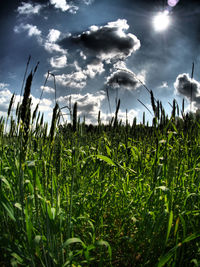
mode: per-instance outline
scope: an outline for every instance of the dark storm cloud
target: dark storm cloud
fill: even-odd
[[[200,107],[200,83],[197,81],[189,77],[189,74],[183,73],[185,74],[182,74],[178,75],[174,84],[174,85],[176,92],[177,93],[182,95],[189,99],[191,102],[191,89],[192,91],[192,101],[196,102],[193,104],[197,107]]]
[[[78,36],[72,37],[72,41],[77,44],[80,45],[87,50],[87,53],[94,55],[99,58],[103,60],[113,60],[124,59],[131,55],[135,51],[140,48],[140,42],[136,36],[130,33],[126,34],[125,32],[129,27],[126,20],[122,19],[118,19],[118,21],[110,22],[104,26],[91,26],[88,31],[84,32]],[[65,39],[61,41],[61,45],[65,48],[68,41]]]
[[[139,82],[131,72],[123,71],[116,71],[109,77],[108,77],[107,81],[107,85],[113,87],[113,88],[122,87],[129,90],[133,90],[137,88],[140,84]]]

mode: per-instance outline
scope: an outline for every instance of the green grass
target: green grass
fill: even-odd
[[[55,106],[51,129],[48,137],[47,132],[47,125],[35,114],[31,121],[30,112],[30,98],[26,94],[24,114],[22,122],[20,108],[16,120],[11,118],[9,132],[5,129],[8,125],[9,118],[0,120],[0,248],[0,266],[158,266],[200,266],[200,121],[188,115],[184,115],[182,119],[175,119],[175,109],[169,120],[154,102],[155,115],[153,126],[136,125],[136,121],[131,125],[123,125],[117,121],[117,110],[115,117],[114,125],[101,125],[99,113],[98,126],[89,126],[77,122],[77,113],[73,118],[73,125],[58,126],[59,114],[59,107]],[[74,107],[75,113],[78,107]]]

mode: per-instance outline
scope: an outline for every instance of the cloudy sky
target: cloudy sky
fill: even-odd
[[[161,100],[167,112],[171,112],[170,104],[175,97],[179,104],[185,98],[189,108],[191,84],[193,89],[192,106],[194,110],[200,107],[200,2],[192,0],[142,0],[138,1],[134,0],[41,0],[34,1],[8,0],[1,4],[0,26],[0,115],[5,114],[13,91],[16,95],[16,105],[19,100],[25,69],[30,54],[31,56],[28,72],[40,61],[32,86],[33,107],[37,104],[41,95],[40,109],[45,115],[46,120],[50,120],[56,96],[56,100],[61,107],[72,105],[77,101],[79,114],[81,118],[85,116],[88,123],[96,123],[99,109],[101,110],[102,120],[106,121],[115,110],[117,98],[121,100],[119,116],[124,121],[127,109],[129,122],[136,116],[140,122],[144,110],[150,123],[153,118],[138,100],[139,99],[151,110],[149,94],[142,83],[154,92],[155,98]],[[155,22],[155,17],[163,11],[170,23],[165,30],[160,29],[163,21]],[[191,79],[192,64],[194,61],[194,78]],[[68,109],[64,108],[62,113],[68,113]],[[69,122],[69,117],[65,117]],[[108,102],[109,96],[110,106]]]

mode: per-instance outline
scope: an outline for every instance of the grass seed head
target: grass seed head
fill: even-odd
[[[77,102],[75,102],[73,110],[73,131],[74,133],[77,129]]]
[[[8,110],[7,115],[9,118],[11,110],[14,103],[15,92],[14,94],[13,92],[13,94],[10,101]]]

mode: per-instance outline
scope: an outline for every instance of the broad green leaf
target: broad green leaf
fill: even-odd
[[[179,244],[177,245],[170,250],[164,255],[161,257],[157,265],[157,267],[161,267],[165,265],[171,258],[174,254],[177,249],[177,248],[181,246],[181,244]]]
[[[26,227],[27,235],[29,243],[29,244],[31,243],[32,233],[32,227],[33,229],[32,225],[29,214],[28,215],[28,210],[26,206],[25,211],[25,217]]]
[[[12,208],[9,203],[5,204],[4,202],[1,202],[3,206],[7,212],[8,216],[14,221],[16,221],[15,217],[14,216],[14,212]]]
[[[193,234],[184,239],[183,242],[178,244],[170,250],[163,256],[161,258],[157,266],[157,267],[161,267],[165,265],[171,258],[174,254],[177,249],[184,243],[186,243],[195,239],[199,237],[200,237],[200,233],[196,233],[194,234]]]
[[[23,259],[17,254],[15,253],[13,253],[10,255],[16,259],[18,263],[23,263]]]
[[[192,234],[184,239],[182,243],[186,243],[191,241],[199,237],[200,237],[200,233],[195,233],[193,234]]]
[[[8,181],[4,176],[0,176],[0,180],[5,184],[10,191],[12,191],[11,187]]]
[[[106,145],[105,144],[106,150],[108,155],[111,156],[111,152],[110,148]]]
[[[100,155],[96,155],[97,158],[104,161],[105,162],[112,166],[116,166],[116,165],[111,159],[106,156]]]
[[[85,247],[85,245],[81,239],[77,238],[73,237],[75,238],[70,238],[66,240],[63,244],[63,248],[64,248],[72,244],[79,243],[81,243],[82,246]]]

